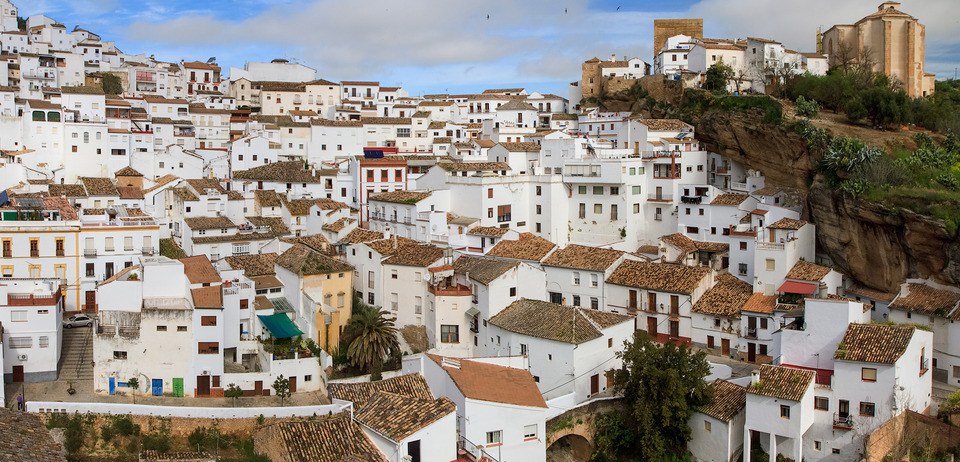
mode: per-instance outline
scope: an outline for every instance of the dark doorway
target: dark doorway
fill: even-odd
[[[12,371],[12,377],[13,375],[12,381],[15,383],[19,383],[24,382],[24,368],[21,364],[21,366],[13,366]]]
[[[421,462],[420,453],[420,440],[415,441],[408,442],[407,453],[410,458],[411,462]]]
[[[197,396],[210,396],[210,376],[197,376]]]

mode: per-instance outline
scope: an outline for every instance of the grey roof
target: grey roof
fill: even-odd
[[[486,285],[520,264],[519,260],[504,260],[482,257],[467,256],[463,255],[454,262],[454,269],[456,274],[468,274],[471,279]]]

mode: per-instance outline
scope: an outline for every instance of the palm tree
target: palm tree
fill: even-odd
[[[348,346],[347,355],[351,363],[355,366],[369,370],[382,364],[384,358],[399,350],[399,344],[397,336],[397,330],[394,324],[395,318],[391,317],[388,312],[372,307],[362,307],[356,310],[348,326],[353,336]]]

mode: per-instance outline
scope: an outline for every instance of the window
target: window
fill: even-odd
[[[165,325],[160,325],[156,326],[156,331],[161,332],[166,332],[167,330],[167,326]]]
[[[494,446],[499,446],[501,443],[501,431],[496,431],[486,432],[486,445],[489,446],[493,445]]]
[[[49,346],[49,337],[47,336],[40,336],[39,339],[39,347],[42,348],[48,348]]]
[[[748,273],[748,265],[745,263],[740,263],[738,266],[738,271],[740,276],[746,276]]]
[[[585,203],[580,203],[579,206],[579,210],[578,217],[582,219],[585,218],[586,212],[585,213],[586,207]]]
[[[509,292],[509,296],[512,297],[516,297],[517,293],[517,288],[515,287],[510,287]]]
[[[598,310],[599,308],[599,301],[597,297],[591,297],[590,301],[591,303],[591,309]]]
[[[604,188],[601,186],[594,186],[593,189],[593,194],[596,195],[602,195],[603,193]]]
[[[489,198],[493,198],[493,195],[494,193],[492,188],[488,188],[487,193],[487,197]]]
[[[441,343],[459,343],[459,326],[455,325],[441,325]]]
[[[11,321],[18,322],[23,322],[27,321],[27,310],[15,310],[11,312]]]
[[[746,251],[747,249],[747,242],[745,241],[743,241],[739,243],[739,249],[743,251]]]
[[[524,344],[520,344],[520,348],[521,350],[520,354],[525,356],[526,355],[530,354],[529,353],[528,345]]]
[[[780,417],[785,419],[789,419],[790,417],[790,407],[787,405],[780,405]]]
[[[178,326],[177,329],[178,332],[186,332],[187,330],[187,326]]]
[[[536,186],[536,194],[537,196],[541,196],[542,194],[542,187],[540,186]]]
[[[106,237],[105,240],[105,250],[108,251],[113,251],[114,249],[114,238],[112,237]]]
[[[578,286],[580,285],[580,273],[578,272],[573,272],[573,285]]]
[[[524,441],[528,441],[537,439],[537,425],[535,424],[533,425],[526,425],[524,428]]]
[[[840,454],[840,449],[838,448],[833,448],[832,450],[832,454]]]
[[[823,410],[825,411],[829,409],[829,398],[819,396],[815,396],[814,405],[815,409],[819,410]]]
[[[218,342],[198,342],[198,354],[219,354],[219,346]]]
[[[592,274],[590,275],[591,283],[591,287],[598,287],[598,282],[599,278],[597,274]]]
[[[396,269],[392,269],[394,270],[391,270],[391,279],[398,279],[398,272]]]
[[[126,360],[128,356],[126,351],[114,351],[113,354],[114,359],[119,360]]]
[[[217,325],[217,321],[216,316],[201,316],[201,326],[215,326]]]
[[[587,187],[582,185],[578,187],[578,194],[587,194]]]
[[[539,204],[537,204],[535,210],[536,210],[536,214],[538,215],[542,214],[542,206]]]
[[[704,431],[709,432],[711,432],[711,422],[707,420],[704,420]]]
[[[763,329],[767,329],[768,327],[768,318],[761,318],[760,321],[760,328]]]
[[[821,441],[814,441],[815,450],[819,451],[822,450],[822,446]]]
[[[769,271],[774,271],[776,266],[775,264],[775,260],[773,259],[766,259],[766,270]]]
[[[641,194],[641,187],[639,186],[632,186],[632,193],[633,195],[637,195]]]
[[[863,367],[861,376],[863,381],[868,382],[876,382],[877,378],[877,368],[869,368]]]
[[[603,212],[603,205],[601,204],[595,204],[594,207],[594,213],[597,214],[602,214]]]
[[[580,296],[578,295],[574,295],[573,298],[573,306],[581,306],[580,303]]]
[[[611,187],[610,190],[610,194],[613,195],[619,195],[619,187]]]
[[[860,415],[862,416],[875,417],[875,403],[867,402],[860,402]]]

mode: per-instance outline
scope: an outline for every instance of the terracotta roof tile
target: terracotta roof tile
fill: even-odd
[[[380,125],[411,125],[412,123],[411,118],[389,117],[364,117],[360,119],[363,124]]]
[[[353,267],[341,261],[311,249],[301,244],[298,244],[282,253],[277,259],[276,264],[296,274],[309,275],[327,274],[334,273],[349,272],[353,270]]]
[[[367,404],[354,412],[354,418],[363,424],[386,436],[394,442],[398,442],[429,426],[444,417],[456,412],[456,406],[450,399],[443,397],[438,399],[422,400],[386,392],[377,392]]]
[[[453,359],[460,367],[454,367],[450,365],[444,366],[444,357],[428,354],[428,358],[438,364],[451,378],[462,394],[467,398],[484,401],[521,406],[541,408],[548,408],[532,376],[528,370],[500,366],[467,359]]]
[[[657,131],[680,131],[688,129],[692,129],[692,126],[678,119],[632,119],[641,124],[646,125],[649,129]]]
[[[190,185],[197,194],[202,195],[206,195],[208,190],[214,190],[222,194],[226,193],[227,191],[221,184],[219,180],[215,179],[211,179],[188,179],[184,181]]]
[[[390,257],[384,260],[383,264],[387,264],[407,266],[426,267],[443,258],[443,249],[431,244],[419,243],[414,241],[400,243],[396,249],[391,252]]]
[[[422,400],[433,400],[433,395],[424,377],[419,373],[406,374],[374,382],[344,383],[329,383],[327,389],[330,398],[352,402],[357,408],[365,406],[368,400],[372,398],[377,392],[386,392]]]
[[[191,294],[195,308],[222,308],[223,306],[221,287],[218,285],[191,289]]]
[[[814,371],[777,366],[761,365],[759,380],[748,388],[748,393],[795,401],[800,401],[812,382],[815,375]]]
[[[859,324],[855,323],[849,325],[843,338],[835,353],[834,359],[851,361],[892,364],[904,353],[912,338],[915,328],[910,326],[875,324]]]
[[[215,217],[204,217],[184,218],[184,221],[191,230],[204,230],[230,228],[235,228],[236,226],[229,218],[222,216],[217,216]]]
[[[538,300],[521,299],[512,303],[497,314],[489,319],[488,323],[508,331],[534,337],[566,343],[577,344],[602,337],[601,329],[625,322],[632,322],[634,318],[629,316],[595,310],[564,306]]]
[[[509,240],[505,239],[501,240],[487,252],[488,256],[518,259],[523,260],[539,261],[546,257],[557,245],[548,240],[530,233],[520,233],[518,240]]]
[[[452,172],[483,171],[492,171],[511,170],[509,164],[502,162],[481,162],[465,163],[443,162],[436,164],[445,170]]]
[[[740,194],[728,193],[726,194],[722,194],[715,197],[710,201],[710,205],[739,205],[751,196],[747,194]]]
[[[680,233],[675,233],[670,235],[661,236],[660,240],[673,246],[682,251],[683,255],[697,251],[697,247],[694,241],[684,234]]]
[[[171,189],[172,193],[179,197],[183,201],[187,202],[192,201],[198,201],[199,199],[194,193],[185,187],[180,187]]]
[[[238,171],[234,172],[233,178],[257,181],[266,181],[300,183],[315,183],[320,182],[319,177],[311,170],[304,169],[304,164],[300,161],[287,161],[285,162],[276,162],[252,168],[253,169]]]
[[[89,196],[119,196],[119,193],[114,184],[109,178],[89,177],[81,177],[81,180]]]
[[[322,210],[330,210],[347,209],[350,207],[347,204],[330,199],[325,198],[315,199],[301,199],[287,200],[283,195],[280,200],[284,201],[289,212],[294,216],[304,216],[309,215],[311,206],[317,205]]]
[[[270,227],[270,233],[277,235],[288,234],[291,232],[281,217],[258,217],[252,216],[247,218],[247,221],[252,225],[256,227]],[[241,235],[237,235],[237,237],[243,237],[248,235],[243,234]]]
[[[504,235],[510,230],[507,228],[491,227],[481,226],[477,226],[467,231],[467,234],[487,236],[494,236],[499,237]]]
[[[116,177],[122,176],[133,176],[142,177],[143,175],[139,172],[131,167],[127,166],[113,173]]]
[[[777,296],[773,295],[769,296],[759,292],[753,294],[741,308],[741,311],[745,311],[753,313],[759,313],[772,314],[777,304]]]
[[[431,196],[431,192],[409,191],[391,191],[368,197],[368,201],[374,201],[395,203],[412,205]]]
[[[383,239],[383,233],[362,228],[356,228],[343,237],[342,242],[354,244],[370,242]]]
[[[615,269],[607,279],[607,282],[619,285],[649,289],[666,292],[689,294],[693,292],[703,279],[710,275],[710,269],[663,263],[653,263],[625,260]]]
[[[87,197],[86,190],[82,184],[67,185],[65,184],[52,184],[48,186],[48,191],[51,196],[58,197],[64,196],[69,198],[82,197]]]
[[[502,275],[519,265],[519,261],[504,260],[489,258],[464,255],[457,259],[453,265],[456,274],[469,275],[470,279],[477,281],[483,284],[488,284]]]
[[[893,293],[881,291],[870,288],[858,283],[854,283],[845,289],[845,293],[856,296],[860,296],[883,301],[890,303],[896,298],[897,293]]]
[[[728,422],[745,408],[746,402],[746,388],[742,386],[721,379],[717,379],[710,385],[714,390],[714,397],[708,405],[701,407],[698,411],[722,421]]]
[[[333,232],[338,232],[344,229],[348,225],[353,223],[358,220],[348,217],[344,217],[332,223],[328,223],[322,226],[322,229]]]
[[[543,260],[542,264],[546,266],[552,266],[600,271],[604,271],[616,262],[625,252],[616,250],[599,248],[574,244],[570,244],[563,248],[555,251]]]
[[[258,454],[265,454],[273,460],[284,462],[302,461],[321,462],[387,462],[384,457],[377,448],[366,436],[358,424],[353,421],[350,414],[345,412],[328,416],[320,416],[313,420],[282,422],[264,427],[258,431],[255,440],[255,449]]]
[[[831,268],[826,267],[802,260],[799,260],[784,277],[787,279],[793,279],[805,281],[811,281],[816,282],[820,281],[831,272]]]
[[[155,185],[151,187],[144,190],[144,193],[149,193],[166,185],[178,179],[179,177],[172,175],[167,174],[155,180]]]
[[[178,260],[184,265],[184,272],[191,284],[214,283],[222,281],[219,275],[206,255],[196,255],[198,256],[186,257]]]
[[[276,191],[270,190],[254,190],[254,199],[259,203],[260,207],[277,207],[282,205],[281,201],[280,196]]]
[[[243,269],[246,277],[253,277],[276,274],[274,265],[278,257],[277,253],[266,253],[262,254],[224,257],[232,269]]]
[[[700,297],[693,307],[692,312],[710,315],[740,318],[741,307],[752,297],[752,285],[729,274],[726,273],[719,276],[715,285]]]
[[[119,195],[120,199],[142,199],[144,196],[143,191],[140,187],[134,186],[118,186],[117,188]]]
[[[782,218],[774,223],[768,226],[769,229],[777,229],[798,230],[808,223],[806,221],[787,218]]]
[[[5,460],[29,462],[51,462],[66,461],[65,454],[61,445],[56,442],[38,415],[20,412],[15,412],[8,409],[0,409],[0,457]]]
[[[524,142],[516,143],[511,143],[501,143],[499,144],[509,151],[514,152],[540,152],[541,146],[535,143]]]
[[[955,309],[960,299],[960,293],[936,288],[926,284],[916,283],[906,283],[902,288],[896,299],[889,305],[889,309],[894,309],[911,312],[915,312],[943,317],[947,317],[954,313],[951,319],[959,320]]]

